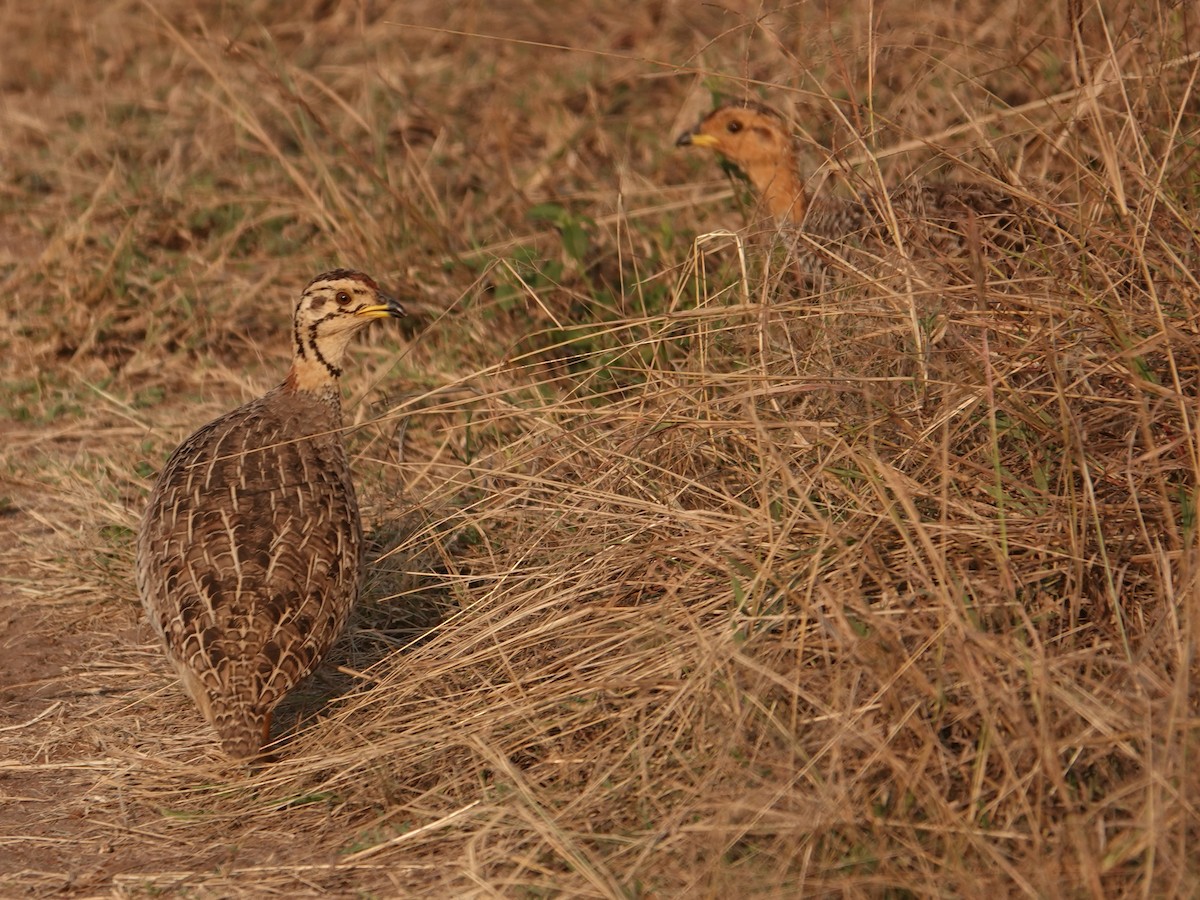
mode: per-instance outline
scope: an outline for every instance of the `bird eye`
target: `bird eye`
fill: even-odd
[[[744,125],[738,120],[731,120],[726,127],[728,132],[732,134],[740,131]]]
[[[340,305],[347,305],[350,301],[350,297],[348,293],[344,291],[339,291],[336,295],[336,302]]]

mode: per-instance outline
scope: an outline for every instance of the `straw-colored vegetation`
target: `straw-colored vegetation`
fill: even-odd
[[[1189,5],[1164,2],[830,4],[130,2],[0,4],[0,283],[0,698],[0,894],[48,896],[1193,896],[1200,892],[1197,479],[1197,83],[1200,22]],[[278,764],[250,771],[230,764],[174,678],[139,609],[132,578],[133,536],[153,475],[182,435],[277,382],[287,364],[289,310],[307,280],[336,264],[377,273],[411,312],[405,331],[376,329],[347,370],[348,440],[373,552],[366,595],[327,664],[277,715]],[[742,184],[672,142],[711,106],[714,95],[760,97],[792,115],[829,187],[961,176],[1013,184],[1056,230],[1011,266],[978,254],[965,271],[846,272],[809,296]]]

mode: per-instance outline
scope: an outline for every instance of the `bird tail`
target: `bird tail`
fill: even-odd
[[[233,759],[249,762],[262,758],[261,750],[269,735],[270,721],[270,713],[244,708],[223,711],[213,716],[212,723],[217,733],[225,753]]]

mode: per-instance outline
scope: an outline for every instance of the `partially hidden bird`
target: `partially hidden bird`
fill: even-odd
[[[240,761],[258,759],[269,735],[272,712],[281,699],[318,665],[343,629],[361,586],[364,533],[343,440],[339,379],[348,342],[374,319],[404,316],[402,306],[364,273],[340,268],[320,275],[307,284],[295,308],[292,327],[293,357],[287,376],[276,388],[199,428],[172,453],[157,478],[141,521],[136,550],[136,579],[143,606],[186,690],[216,732],[226,754]]]
[[[876,252],[891,252],[899,242],[910,247],[915,255],[960,258],[969,254],[973,242],[996,245],[1008,250],[1025,246],[1028,219],[1035,216],[1003,185],[942,182],[908,184],[884,193],[868,190],[853,198],[808,195],[801,171],[799,149],[784,118],[772,108],[752,102],[723,104],[704,117],[695,127],[679,136],[675,145],[711,149],[739,168],[753,187],[760,202],[782,230],[793,236],[801,233],[822,243],[839,243],[871,248]],[[895,221],[899,234],[892,233]]]

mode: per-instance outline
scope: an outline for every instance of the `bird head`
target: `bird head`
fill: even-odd
[[[708,148],[720,154],[752,177],[755,170],[787,164],[794,152],[793,142],[785,120],[779,114],[765,106],[745,104],[731,104],[718,107],[698,123],[695,128],[678,137],[676,146],[692,146]]]
[[[375,319],[404,316],[405,312],[397,300],[382,291],[371,276],[344,268],[320,274],[307,285],[297,304],[294,316],[294,370],[309,369],[314,378],[335,379],[341,375],[341,365],[347,345],[352,336]]]

